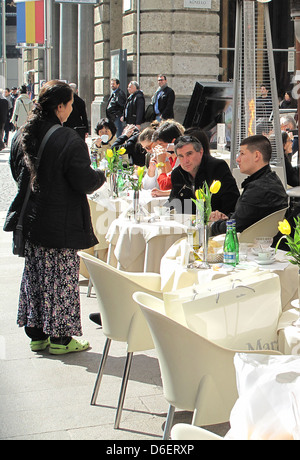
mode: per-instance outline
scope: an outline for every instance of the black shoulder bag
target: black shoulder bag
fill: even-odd
[[[20,257],[24,257],[25,249],[25,241],[23,233],[23,220],[25,212],[31,191],[30,179],[29,182],[26,194],[16,228],[13,232],[13,239],[12,250],[14,255],[18,255]],[[38,169],[43,150],[47,142],[50,137],[58,128],[62,128],[61,125],[56,124],[49,129],[44,137],[40,146],[38,152],[36,163],[36,170]]]

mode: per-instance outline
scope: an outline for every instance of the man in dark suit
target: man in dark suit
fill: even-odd
[[[175,99],[175,94],[173,90],[168,85],[166,76],[162,75],[158,75],[158,83],[159,87],[152,99],[152,103],[154,104],[154,108],[157,120],[159,121],[169,119],[174,119],[174,108],[173,110]]]
[[[120,87],[120,81],[117,79],[111,79],[111,86],[112,92],[108,102],[106,110],[107,118],[114,122],[117,129],[117,133],[116,134],[119,138],[122,134],[124,125],[122,121],[120,120],[123,115],[124,109],[126,102],[127,98],[125,94]]]
[[[72,128],[78,133],[84,141],[89,133],[89,126],[86,109],[86,105],[83,99],[77,95],[77,85],[74,83],[70,83],[69,85],[72,89],[74,93],[73,109],[68,119],[64,124],[64,126]]]

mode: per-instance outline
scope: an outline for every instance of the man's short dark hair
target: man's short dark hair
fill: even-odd
[[[270,142],[268,138],[263,135],[255,135],[244,139],[240,144],[240,146],[247,146],[248,150],[250,150],[250,152],[255,152],[253,151],[257,150],[261,152],[263,159],[265,163],[269,163],[271,158],[272,152],[272,147]]]
[[[119,79],[115,78],[111,78],[111,81],[115,81],[117,85],[120,85],[120,83]]]

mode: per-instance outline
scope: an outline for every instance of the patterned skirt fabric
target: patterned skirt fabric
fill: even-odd
[[[72,249],[49,249],[34,245],[27,241],[25,249],[25,264],[20,292],[18,316],[17,322],[19,326],[36,327],[43,330],[44,333],[52,337],[74,336],[82,336],[80,312],[79,273],[80,260],[76,250]]]

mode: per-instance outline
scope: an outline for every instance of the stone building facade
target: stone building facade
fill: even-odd
[[[157,89],[157,75],[161,73],[167,76],[169,85],[173,88],[176,94],[175,113],[175,118],[182,122],[192,91],[197,80],[218,80],[220,71],[219,62],[220,0],[211,0],[209,8],[190,8],[184,7],[184,0],[165,0],[162,5],[161,0],[133,0],[129,1],[105,0],[95,7],[95,99],[93,103],[95,114],[104,114],[103,109],[110,91],[110,79],[111,75],[110,60],[110,51],[121,48],[127,50],[127,80],[137,80],[148,101]]]
[[[110,63],[111,51],[120,49],[127,50],[127,83],[131,80],[138,80],[148,102],[157,88],[157,75],[161,73],[166,74],[169,84],[176,92],[175,116],[179,121],[183,121],[186,108],[196,80],[217,80],[220,72],[219,63],[220,0],[208,0],[209,8],[184,7],[185,0],[165,0],[163,4],[160,0],[100,0],[96,5],[79,5],[52,2],[51,11],[51,78],[60,78],[78,84],[79,93],[86,101],[92,129],[100,118],[105,115],[105,109],[110,90],[111,67]],[[45,79],[44,51],[40,49],[25,49],[23,53],[24,74],[30,70],[34,79],[36,94],[41,80]],[[203,4],[203,0],[190,0],[192,4]]]
[[[112,69],[111,54],[116,50],[126,50],[127,56],[126,77],[123,86],[125,90],[129,81],[137,80],[146,97],[147,104],[157,88],[157,75],[161,73],[167,76],[169,85],[176,92],[175,118],[182,123],[196,81],[214,81],[222,79],[226,81],[233,77],[233,51],[225,51],[234,47],[235,14],[235,0],[141,0],[100,0],[93,5],[54,2],[54,0],[47,0],[47,4],[51,8],[49,20],[51,24],[51,68],[50,77],[77,83],[80,96],[86,101],[92,132],[98,120],[105,115],[106,104],[110,93],[110,77],[118,77]],[[275,48],[287,48],[293,46],[293,26],[290,22],[289,1],[273,0],[269,4],[275,44]],[[38,93],[40,81],[47,78],[47,67],[44,57],[44,49],[25,49],[23,53],[24,76],[30,69],[35,85],[35,93]],[[286,90],[291,76],[287,70],[288,54],[280,51],[275,55],[277,70],[277,80],[282,80],[281,91]]]

